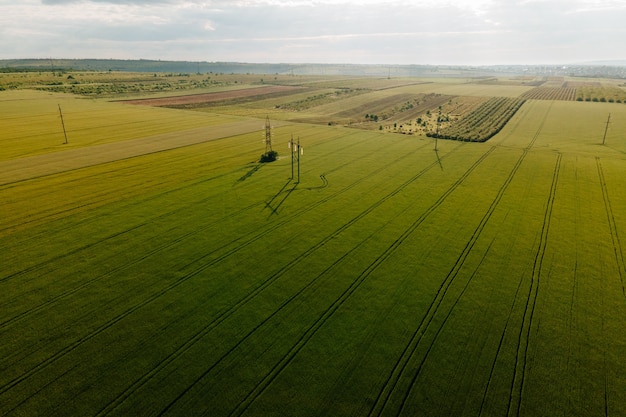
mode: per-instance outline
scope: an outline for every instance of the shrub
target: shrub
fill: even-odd
[[[275,151],[273,150],[263,154],[260,159],[260,162],[264,162],[263,163],[267,162],[271,162],[276,160],[278,156],[278,153]]]

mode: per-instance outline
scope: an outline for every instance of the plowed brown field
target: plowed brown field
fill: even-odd
[[[236,99],[246,98],[271,94],[291,92],[292,91],[302,89],[302,87],[292,86],[266,86],[219,92],[157,98],[132,100],[126,101],[126,103],[133,104],[162,107],[169,106],[176,106],[218,102]]]

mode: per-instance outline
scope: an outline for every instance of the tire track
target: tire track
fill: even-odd
[[[304,189],[306,190],[316,190],[323,189],[327,187],[328,187],[329,183],[325,175],[326,174],[322,174],[318,177],[321,179],[322,183],[322,185],[315,187],[310,187]]]
[[[179,187],[151,196],[136,203],[124,206],[124,210],[130,207],[142,205],[148,202],[172,193],[178,192],[182,189],[212,181],[232,174],[242,169],[242,167],[238,167],[233,170],[229,170],[201,180],[192,182],[187,184],[183,187]],[[125,167],[108,171],[107,174],[114,173],[121,173],[132,168]],[[334,171],[356,162],[366,156],[360,158],[354,159],[332,170]],[[37,234],[22,242],[40,239],[43,234]],[[210,196],[193,204],[204,203],[214,198],[214,196]],[[76,224],[87,224],[91,221],[97,220],[98,216],[88,219],[83,222]],[[232,159],[231,157],[224,157],[224,158],[216,160],[216,162],[226,162]],[[99,178],[102,174],[98,173],[91,176],[80,178]],[[36,220],[53,217],[55,213]],[[179,211],[174,211],[165,215],[174,215]],[[331,136],[330,141],[341,135]],[[352,147],[353,143],[345,147],[346,149]],[[179,210],[187,210],[189,207],[184,207]],[[164,217],[163,215],[154,218],[157,219]],[[240,147],[240,145],[236,145],[231,148]],[[151,166],[147,166],[148,170]],[[72,208],[76,208],[76,206],[72,206]],[[128,188],[134,188],[134,186]],[[107,191],[105,194],[109,194]],[[316,145],[320,143],[319,141]]]
[[[412,152],[404,154],[389,164],[385,164],[338,191],[314,203],[283,217],[280,221],[248,238],[241,243],[227,250],[227,246],[237,243],[243,238],[237,238],[229,243],[206,254],[188,265],[201,261],[223,250],[225,252],[203,264],[178,279],[115,317],[97,327],[88,334],[79,338],[21,375],[13,379],[0,388],[0,394],[3,394],[72,351],[85,342],[92,339],[141,308],[147,305],[209,268],[246,247],[305,213],[310,211],[354,187],[372,177],[377,175],[388,167],[412,155],[428,143]],[[452,150],[446,156],[458,150],[464,144],[460,144]]]
[[[68,203],[59,207],[52,207],[49,209],[34,213],[26,218],[21,219],[21,223],[8,225],[1,228],[0,232],[18,228],[22,228],[30,224],[44,221],[47,219],[54,218],[65,213],[70,213],[82,208],[94,205],[101,206],[103,202],[120,200],[120,195],[126,195],[132,190],[137,189],[137,184],[132,183],[122,188],[117,187],[113,196],[110,190],[97,190],[88,195],[81,195],[81,199],[86,202],[82,204]],[[137,170],[137,167],[129,167],[128,166],[113,169],[74,179],[63,185],[67,188],[70,184],[80,182],[91,179],[102,181],[102,176],[123,176],[126,171],[132,172],[133,177],[140,175],[146,176],[149,175]],[[136,157],[124,158],[91,166],[72,169],[50,175],[50,176],[59,175],[75,172],[94,167],[118,163],[118,162],[135,158],[139,158],[146,155],[141,155]],[[56,200],[51,197],[55,197],[60,191],[56,189],[51,191],[37,193],[37,198],[42,198],[48,196],[48,200]],[[163,181],[150,183],[150,188],[155,188],[161,186],[167,186],[173,182],[168,179],[161,180]],[[196,158],[192,155],[178,158],[167,165],[174,165],[179,164],[188,159]],[[236,158],[232,156],[227,156],[212,162],[215,164],[225,163]],[[145,164],[141,169],[151,173],[155,169],[149,164]],[[210,178],[219,178],[220,174]],[[236,148],[236,146],[232,146],[225,149]],[[152,175],[153,178],[159,178],[159,176]],[[162,170],[164,165],[160,165]],[[141,186],[145,187],[146,183]],[[201,183],[205,180],[197,182]]]
[[[530,343],[530,335],[532,327],[541,276],[541,271],[547,245],[551,219],[558,183],[562,154],[558,153],[553,175],[550,191],[546,207],[541,233],[540,240],[533,264],[531,280],[526,299],[527,301],[522,318],[522,325],[518,337],[518,345],[507,410],[507,416],[519,416],[521,411],[522,398],[526,379],[526,372],[528,351]]]
[[[49,300],[0,323],[0,329],[12,325],[33,314],[44,309],[61,300],[101,280],[116,274],[142,262],[158,253],[171,248],[186,240],[223,222],[226,218],[221,218],[200,228],[196,228],[191,232],[186,233],[167,243],[160,245],[127,263],[114,268],[101,275],[82,281],[79,286],[75,287],[55,296]],[[59,256],[45,263],[47,264],[62,258],[96,246],[104,242],[99,241],[92,244],[86,245],[75,250]],[[146,223],[142,223],[131,228],[107,237],[105,240],[109,240],[123,235],[138,229],[146,225]],[[243,213],[261,205],[261,203],[254,203],[226,217],[228,218],[234,215]],[[37,270],[43,266],[37,265],[37,266],[21,272],[22,273],[32,272]],[[167,235],[171,230],[163,234]]]
[[[426,313],[396,363],[370,410],[368,416],[379,416],[384,412],[392,396],[398,388],[400,380],[405,373],[412,358],[417,350],[424,335],[430,326],[442,303],[447,294],[448,290],[464,264],[472,249],[502,198],[504,193],[513,179],[528,153],[538,138],[547,117],[547,112],[542,123],[505,180],[491,204],[451,269],[443,281]],[[396,415],[400,415],[406,405],[412,389],[417,380],[435,341],[437,336],[443,327],[452,310],[447,313],[445,319],[438,329],[408,386],[402,399],[400,406]]]
[[[428,208],[380,255],[368,266],[316,321],[300,338],[290,350],[255,387],[242,401],[230,415],[238,416],[244,413],[252,404],[271,384],[288,365],[305,345],[326,322],[376,269],[394,253],[397,249],[457,188],[496,148],[492,147],[486,152],[451,186]],[[430,167],[440,166],[436,160]]]
[[[438,166],[438,162],[433,162],[425,168],[380,199],[359,214],[282,267],[277,271],[264,279],[260,285],[236,303],[222,312],[210,323],[203,329],[190,338],[173,353],[151,370],[147,372],[131,386],[129,390],[102,410],[101,414],[106,413],[116,408],[134,392],[147,383],[151,378],[190,348],[194,344],[262,292],[293,267],[322,247],[369,214],[384,203],[392,198],[433,168]],[[224,359],[238,346],[254,333],[308,288],[318,281],[333,268],[367,240],[367,238],[347,253],[343,255],[329,267],[281,305],[278,309],[254,328],[232,348],[217,361],[171,403],[167,407],[162,413],[166,412],[177,401]],[[461,146],[457,146],[451,153]]]
[[[399,388],[401,378],[410,370],[408,366],[420,345],[426,333],[430,328],[432,323],[448,293],[449,289],[461,270],[473,248],[500,202],[505,192],[512,181],[528,153],[526,148],[518,159],[475,229],[451,269],[445,277],[429,307],[388,377],[384,386],[369,412],[369,416],[377,416],[382,414],[387,407],[391,398]],[[472,273],[462,292],[460,293],[437,330],[418,366],[403,396],[397,415],[401,414],[407,402],[413,387],[416,383],[421,371],[436,340],[456,304],[475,275]]]
[[[621,283],[623,296],[626,297],[626,292],[624,280],[624,276],[626,273],[626,264],[623,253],[621,242],[615,220],[614,214],[609,196],[605,178],[601,163],[599,157],[596,157],[596,162],[604,203],[608,223],[611,235],[615,259],[618,269]]]
[[[90,249],[99,244],[121,235],[129,231],[135,230],[157,220],[162,220],[168,217],[177,215],[183,211],[189,210],[189,206],[182,206],[178,208],[151,218],[149,221],[145,221],[139,224],[132,226],[128,229],[120,232],[115,233],[98,241],[75,248],[61,255],[58,255],[22,270],[14,272],[4,277],[0,278],[0,283],[22,275],[40,270],[48,265],[66,257],[72,255],[79,253],[83,250]],[[126,212],[134,206],[140,206],[149,202],[184,189],[217,179],[230,174],[229,172],[195,182],[176,189],[165,191],[148,197],[134,203],[123,205],[117,212]],[[87,225],[99,219],[100,215],[87,218],[79,222],[73,223],[73,227],[80,225]],[[46,232],[42,232],[20,242],[22,245],[33,240],[40,239]],[[216,198],[212,195],[192,203],[195,205],[203,204]],[[221,220],[227,219],[227,217]]]
[[[55,303],[100,280],[131,267],[160,252],[169,249],[179,243],[191,237],[227,220],[263,204],[262,202],[252,204],[204,226],[196,229],[192,233],[187,233],[168,243],[160,246],[129,263],[120,266],[101,275],[82,282],[79,286],[69,290],[29,310],[0,323],[0,329],[1,329],[14,322],[22,319]],[[129,232],[136,230],[148,224],[148,222],[144,222],[129,229],[119,233],[114,234],[100,241],[86,245],[33,266],[24,270],[19,271],[1,279],[0,282],[40,270],[66,256],[74,255],[84,250],[93,248],[100,244]],[[173,216],[190,208],[184,206],[151,219],[151,222]],[[148,198],[136,204],[144,204],[149,201],[180,190],[180,188],[174,190],[170,190]],[[230,173],[226,173],[186,185],[185,188],[214,180]],[[209,196],[194,203],[195,205],[199,205],[211,200],[215,196]],[[342,168],[356,161],[352,161],[341,165]],[[418,151],[428,145],[424,145],[416,149],[413,153]],[[163,234],[169,237],[170,231]],[[402,158],[398,158],[394,163],[399,162]],[[229,243],[237,242],[236,240]]]
[[[370,178],[374,177],[389,167],[409,157],[427,145],[417,148],[411,152],[401,156],[390,163],[382,166],[372,171],[358,180],[331,194],[318,201],[284,216],[279,220],[268,227],[245,240],[240,244],[232,248],[222,255],[200,266],[194,274],[199,273],[225,258],[246,247],[283,226],[289,223],[294,219],[299,217],[309,212],[348,191]],[[196,263],[199,263],[213,255],[218,251],[236,243],[244,238],[240,237],[213,251],[204,255],[185,265],[182,270]],[[455,148],[449,153],[454,153],[460,146]]]
[[[496,352],[490,370],[488,381],[484,391],[480,406],[479,415],[482,415],[493,376],[495,372],[496,363],[504,344],[504,340],[510,323],[512,319],[515,305],[515,300],[517,300],[523,283],[523,275],[518,283],[518,284],[509,312],[505,325],[500,338]],[[527,152],[531,150],[540,135],[553,103],[551,103],[548,110],[545,114],[537,130],[529,143],[524,149],[524,159]]]

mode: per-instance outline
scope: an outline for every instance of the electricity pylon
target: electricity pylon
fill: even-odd
[[[272,150],[272,139],[271,126],[269,116],[266,116],[265,129],[265,154],[268,155]]]

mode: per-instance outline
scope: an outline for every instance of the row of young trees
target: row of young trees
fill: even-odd
[[[556,100],[571,101],[575,100],[576,96],[576,87],[538,87],[524,93],[522,97],[526,99],[545,100]]]
[[[500,132],[500,131],[517,111],[525,101],[525,99],[515,98],[507,98],[495,97],[485,102],[467,116],[456,122],[443,128],[437,132],[429,132],[426,136],[454,140],[478,142],[484,142]]]

